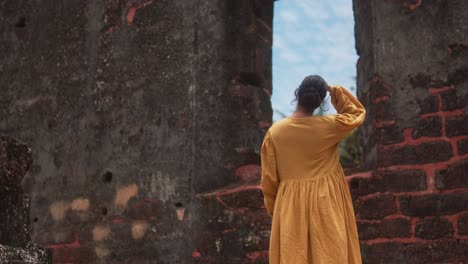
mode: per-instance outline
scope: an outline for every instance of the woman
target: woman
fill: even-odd
[[[339,160],[338,143],[365,120],[365,109],[355,97],[341,86],[330,87],[320,76],[314,75],[305,78],[296,92],[297,108],[293,115],[275,123],[267,132],[263,141],[261,157],[262,165],[262,188],[266,210],[273,219],[270,242],[270,264],[348,264],[361,263],[361,258],[354,212],[348,186]],[[323,102],[328,90],[337,114],[326,116],[317,116],[311,115]]]

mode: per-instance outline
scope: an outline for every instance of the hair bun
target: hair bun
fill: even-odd
[[[304,108],[308,112],[313,113],[316,108],[320,107],[326,95],[327,90],[328,86],[326,82],[320,76],[316,75],[312,75],[306,77],[295,91],[296,99],[298,101],[298,105]]]
[[[314,109],[320,106],[322,100],[320,100],[319,95],[316,91],[312,90],[307,90],[302,93],[300,97],[302,99],[300,100],[302,104],[307,105]]]

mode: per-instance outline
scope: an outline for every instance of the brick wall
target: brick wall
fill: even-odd
[[[31,239],[52,249],[54,263],[234,263],[251,262],[264,258],[267,247],[268,218],[261,207],[259,180],[259,149],[265,130],[271,122],[271,45],[273,0],[189,0],[83,0],[49,1],[5,0],[0,3],[0,89],[2,93],[0,108],[0,130],[25,142],[32,150],[33,164],[22,185],[31,198]]]
[[[360,56],[358,64],[358,94],[368,110],[368,119],[362,129],[366,172],[350,175],[349,181],[355,204],[364,263],[468,263],[468,236],[467,229],[468,207],[468,154],[467,150],[468,130],[468,39],[467,35],[468,13],[460,11],[468,8],[466,1],[368,1],[354,0],[356,24],[357,51]]]

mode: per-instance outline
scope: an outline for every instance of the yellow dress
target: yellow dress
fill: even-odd
[[[266,134],[263,142],[261,155],[262,169],[262,188],[266,210],[272,218],[269,258],[271,264],[353,264],[362,263],[355,217],[347,182],[339,161],[338,143],[365,120],[365,110],[361,103],[350,93],[340,86],[333,86],[330,91],[332,103],[338,114],[327,116],[311,116],[299,118],[285,118],[273,124]]]

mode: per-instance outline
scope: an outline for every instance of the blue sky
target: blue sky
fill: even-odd
[[[290,101],[294,99],[293,93],[305,76],[313,74],[321,75],[330,85],[339,84],[349,89],[351,86],[355,87],[356,64],[357,60],[354,37],[354,23],[352,7],[352,0],[281,0],[275,2],[275,11],[273,37],[273,90],[272,101],[273,109],[288,115],[294,111],[296,105]],[[275,113],[274,120],[280,120],[281,116]],[[327,106],[332,113],[333,107]]]

